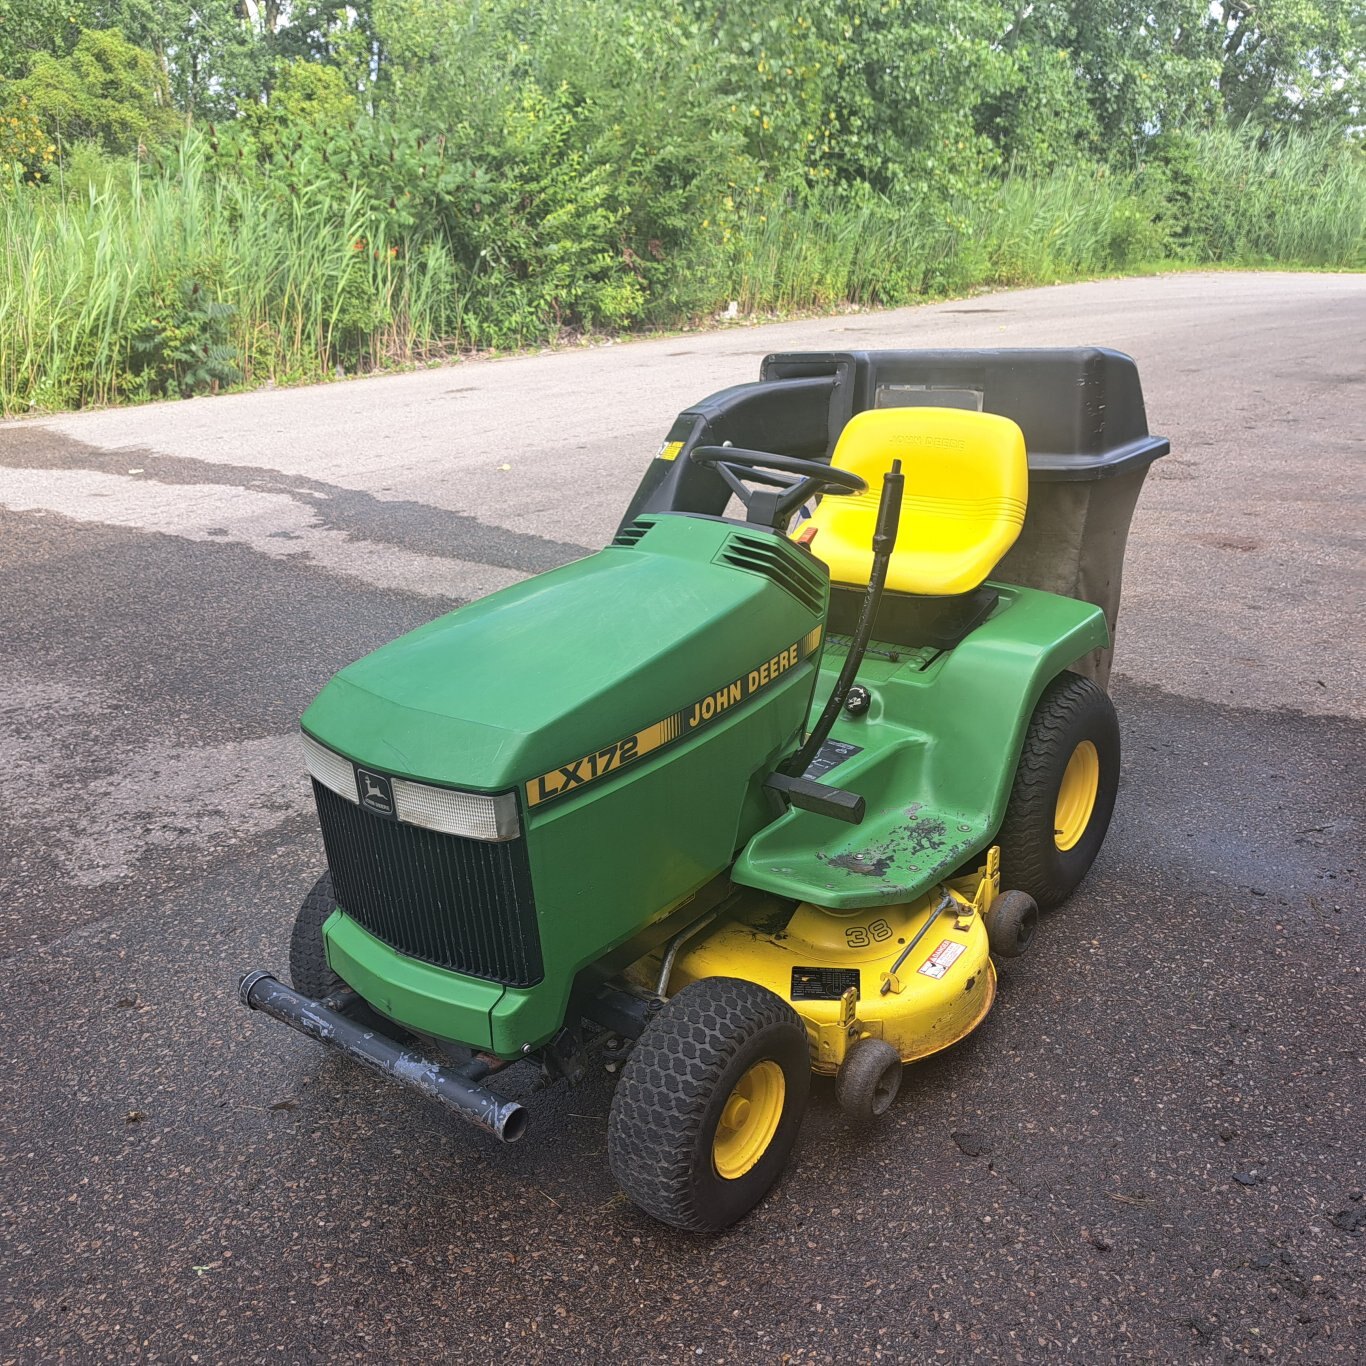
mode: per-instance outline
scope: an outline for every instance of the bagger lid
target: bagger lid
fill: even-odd
[[[1024,432],[1032,480],[1093,480],[1135,470],[1169,452],[1168,439],[1150,434],[1136,364],[1130,356],[1104,347],[1064,348],[895,350],[772,354],[765,358],[761,371],[761,385],[834,376],[837,387],[833,402],[845,409],[839,427],[854,413],[877,407],[926,406],[973,408],[1010,417]]]

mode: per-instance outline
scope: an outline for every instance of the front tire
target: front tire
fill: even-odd
[[[1115,801],[1120,770],[1120,740],[1116,715],[1108,695],[1091,680],[1066,671],[1049,684],[1030,719],[1011,794],[998,838],[1003,876],[1011,887],[1031,895],[1040,909],[1047,910],[1062,902],[1086,876],[1106,836]]]
[[[290,952],[290,979],[295,989],[316,1000],[322,999],[345,987],[345,983],[328,965],[322,931],[323,924],[337,908],[330,871],[320,877],[304,900],[296,917],[291,937]]]
[[[699,1232],[716,1232],[736,1222],[760,1201],[780,1175],[793,1148],[810,1089],[810,1053],[805,1028],[788,1003],[754,982],[715,976],[692,983],[673,996],[655,1016],[630,1054],[612,1103],[608,1129],[608,1156],[613,1175],[626,1196],[646,1213],[677,1228]]]

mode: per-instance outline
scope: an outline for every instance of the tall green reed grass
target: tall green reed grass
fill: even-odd
[[[1284,264],[1315,268],[1366,269],[1366,143],[1345,144],[1341,138],[1326,135],[1281,137],[1268,143],[1229,134],[1209,134],[1186,142],[1177,155],[1168,157],[1158,181],[1174,250],[1187,259],[1205,263]]]
[[[309,185],[290,198],[262,194],[244,181],[214,177],[201,148],[188,138],[173,166],[120,188],[112,177],[75,198],[20,187],[0,195],[0,403],[5,413],[109,403],[152,396],[141,351],[149,338],[174,325],[188,283],[231,308],[229,334],[241,383],[292,382],[329,377],[339,368],[374,367],[421,359],[464,344],[462,305],[470,286],[440,243],[394,242],[358,188],[338,200]]]
[[[752,208],[731,225],[699,240],[658,307],[662,315],[734,299],[742,312],[818,310],[844,304],[882,307],[989,286],[1029,285],[1160,266],[1208,264],[1366,270],[1366,158],[1337,139],[1290,138],[1264,145],[1226,133],[1189,139],[1172,158],[1127,173],[1103,166],[1076,166],[1045,176],[1007,176],[977,194],[928,211],[925,206],[834,197]]]

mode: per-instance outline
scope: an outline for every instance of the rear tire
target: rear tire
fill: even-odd
[[[1114,806],[1120,770],[1120,740],[1117,720],[1110,698],[1095,682],[1066,671],[1049,684],[1030,719],[1011,794],[997,841],[1000,846],[1002,873],[1009,885],[1030,895],[1041,909],[1050,909],[1065,899],[1085,877],[1103,842]]]
[[[793,1148],[810,1089],[810,1054],[805,1027],[788,1003],[755,982],[715,976],[690,984],[672,997],[654,1017],[629,1056],[611,1106],[608,1130],[608,1156],[613,1175],[626,1196],[646,1213],[677,1228],[699,1232],[716,1232],[736,1222],[760,1201],[780,1175]]]
[[[337,907],[333,892],[331,875],[328,871],[321,876],[304,900],[296,917],[291,937],[289,961],[291,982],[295,989],[314,999],[322,999],[345,987],[345,983],[328,965],[321,927]]]

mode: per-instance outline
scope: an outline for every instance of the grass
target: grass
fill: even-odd
[[[745,215],[730,231],[698,244],[661,312],[708,306],[733,298],[742,312],[811,312],[844,304],[887,306],[970,291],[981,286],[1020,286],[1173,266],[1207,265],[1366,270],[1366,158],[1333,140],[1295,139],[1262,148],[1226,135],[1197,140],[1184,166],[1120,173],[1104,167],[1074,167],[1043,177],[1006,177],[978,196],[951,204],[935,218],[904,205],[829,200],[771,207]]]
[[[308,184],[286,199],[212,173],[193,136],[173,164],[153,174],[108,176],[73,194],[16,186],[0,198],[0,410],[8,414],[113,403],[208,388],[307,381],[347,372],[423,362],[471,346],[481,333],[477,322],[498,307],[498,279],[458,261],[443,241],[395,238],[358,187],[337,198]],[[737,302],[741,313],[811,312],[847,306],[888,306],[997,286],[1043,283],[1171,264],[1366,269],[1366,159],[1340,142],[1301,138],[1261,147],[1244,138],[1208,135],[1158,163],[1128,173],[1081,166],[1042,177],[1006,176],[974,196],[932,211],[919,204],[828,198],[751,205],[724,224],[702,224],[655,290],[641,322],[671,327]],[[548,316],[522,344],[553,338],[557,322]],[[216,314],[186,300],[215,300]]]
[[[192,347],[194,318],[179,317],[183,288],[192,282],[231,308],[227,329],[235,381],[250,386],[268,380],[283,383],[319,379],[345,368],[408,361],[461,342],[462,282],[451,258],[435,244],[422,244],[417,262],[408,262],[366,211],[359,190],[334,203],[307,189],[289,202],[258,194],[242,182],[212,178],[192,141],[186,143],[177,164],[164,174],[133,178],[125,190],[110,180],[75,199],[23,189],[0,197],[0,409],[7,413],[111,403],[155,396],[159,367],[147,361],[146,346],[174,330],[176,341]]]
[[[1177,175],[1169,188],[1173,212],[1172,239],[1183,255],[1202,263],[1281,264],[1312,268],[1361,270],[1366,267],[1366,157],[1363,143],[1348,144],[1322,137],[1285,138],[1263,148],[1250,139],[1224,136],[1202,138],[1188,174]]]

